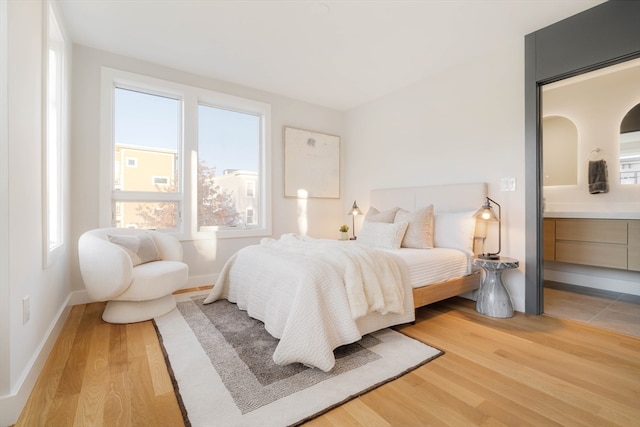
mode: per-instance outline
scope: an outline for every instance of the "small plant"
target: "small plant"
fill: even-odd
[[[349,226],[345,224],[341,226],[339,230],[341,232],[348,232],[349,230]]]

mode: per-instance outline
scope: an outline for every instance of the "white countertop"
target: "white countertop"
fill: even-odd
[[[573,218],[596,219],[640,219],[640,212],[566,212],[544,211],[544,218]]]

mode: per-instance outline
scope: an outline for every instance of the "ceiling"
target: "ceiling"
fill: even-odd
[[[144,60],[158,64],[340,110],[347,110],[393,92],[521,39],[527,34],[599,4],[602,0],[340,0],[329,1],[279,0],[57,0],[65,28],[74,43]]]

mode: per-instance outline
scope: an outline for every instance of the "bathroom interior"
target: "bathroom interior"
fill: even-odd
[[[544,314],[570,319],[640,337],[640,57],[601,69],[545,85],[541,91],[544,232]]]

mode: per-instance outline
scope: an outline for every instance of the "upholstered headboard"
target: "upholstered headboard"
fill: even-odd
[[[487,195],[487,183],[471,183],[467,184],[453,184],[413,187],[386,189],[375,189],[370,192],[370,205],[374,206],[380,210],[389,209],[397,206],[407,210],[411,210],[433,204],[435,212],[459,212],[479,209],[485,202]]]
[[[433,205],[435,213],[466,212],[478,210],[486,201],[487,193],[487,183],[469,183],[467,184],[453,184],[413,187],[384,189],[373,189],[370,194],[370,206],[382,211],[396,207],[402,208],[409,211],[426,206]],[[474,252],[481,252],[483,248],[481,243],[486,236],[486,222],[477,220],[474,236]]]

